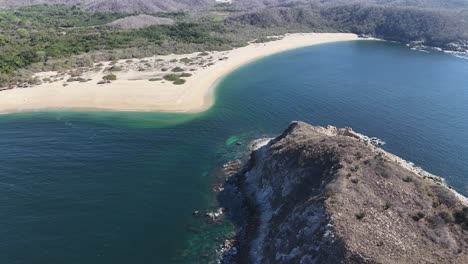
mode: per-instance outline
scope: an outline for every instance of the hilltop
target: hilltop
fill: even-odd
[[[372,144],[379,141],[368,138],[349,129],[340,129],[333,127],[318,127],[294,121],[279,137],[271,140],[258,141],[247,164],[234,176],[230,178],[220,199],[228,204],[240,196],[243,201],[244,220],[238,238],[238,244],[226,254],[239,263],[468,263],[468,206],[466,198],[446,187],[442,179],[424,171]]]

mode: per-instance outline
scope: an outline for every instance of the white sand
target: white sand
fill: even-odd
[[[96,84],[104,75],[103,71],[85,73],[83,77],[92,80],[84,83],[76,82],[67,83],[67,87],[63,86],[68,76],[63,80],[51,83],[45,83],[29,88],[17,88],[0,92],[0,113],[49,109],[88,109],[111,110],[140,111],[189,112],[199,112],[207,109],[211,106],[213,101],[212,94],[213,88],[220,79],[237,68],[254,60],[273,54],[291,49],[317,44],[358,39],[355,34],[335,33],[286,34],[283,39],[265,43],[252,44],[231,51],[210,53],[214,65],[207,67],[185,65],[187,69],[191,67],[196,69],[183,85],[174,85],[170,82],[157,81],[153,82],[148,81],[149,78],[163,76],[161,70],[157,69],[140,72],[135,69],[128,69],[122,72],[117,72],[118,80],[109,84],[101,85]],[[173,55],[146,58],[151,62],[157,63],[157,59],[168,61],[174,58],[180,59],[185,57],[196,58],[197,54]],[[52,76],[55,72],[49,72],[35,75],[41,78]],[[218,59],[228,57],[224,60]]]

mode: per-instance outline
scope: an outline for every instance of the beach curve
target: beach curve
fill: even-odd
[[[96,84],[103,78],[103,71],[86,73],[87,82],[73,82],[59,81],[51,83],[46,82],[30,88],[17,88],[0,92],[0,112],[7,113],[28,111],[59,110],[67,109],[74,110],[150,111],[161,112],[185,112],[192,113],[205,111],[211,107],[214,101],[213,92],[220,80],[239,67],[246,64],[264,57],[289,50],[313,45],[333,42],[357,40],[359,36],[349,33],[299,33],[283,35],[280,39],[264,43],[252,43],[247,46],[227,51],[210,52],[211,63],[200,67],[192,68],[191,75],[183,85],[175,85],[168,81],[150,82],[151,78],[162,73],[158,70],[151,70],[141,71],[134,69],[129,69],[118,73],[118,79],[108,84]],[[178,61],[184,58],[197,58],[198,54],[187,54],[183,55],[167,55],[141,59],[140,61]],[[39,73],[35,76],[42,78],[52,76],[56,72]],[[109,66],[111,62],[107,62],[102,66]],[[65,76],[60,80],[69,78]]]

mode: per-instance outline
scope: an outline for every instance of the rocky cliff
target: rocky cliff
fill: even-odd
[[[315,127],[301,122],[293,122],[282,135],[256,147],[246,165],[228,181],[226,190],[237,189],[237,197],[243,199],[244,222],[239,222],[241,226],[237,245],[230,259],[240,263],[468,263],[468,206],[465,198],[444,185],[443,180],[424,171],[372,144],[371,140],[348,129]]]

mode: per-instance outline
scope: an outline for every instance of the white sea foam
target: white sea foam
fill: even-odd
[[[464,59],[468,59],[468,51],[463,52],[447,50],[444,50],[438,47],[431,47],[423,45],[413,46],[412,46],[408,44],[405,46],[410,47],[411,50],[427,53],[434,52],[443,52],[451,55],[458,58]]]
[[[467,52],[463,52],[449,51],[445,50],[442,52],[444,52],[458,58],[464,59],[468,59],[468,50]]]

